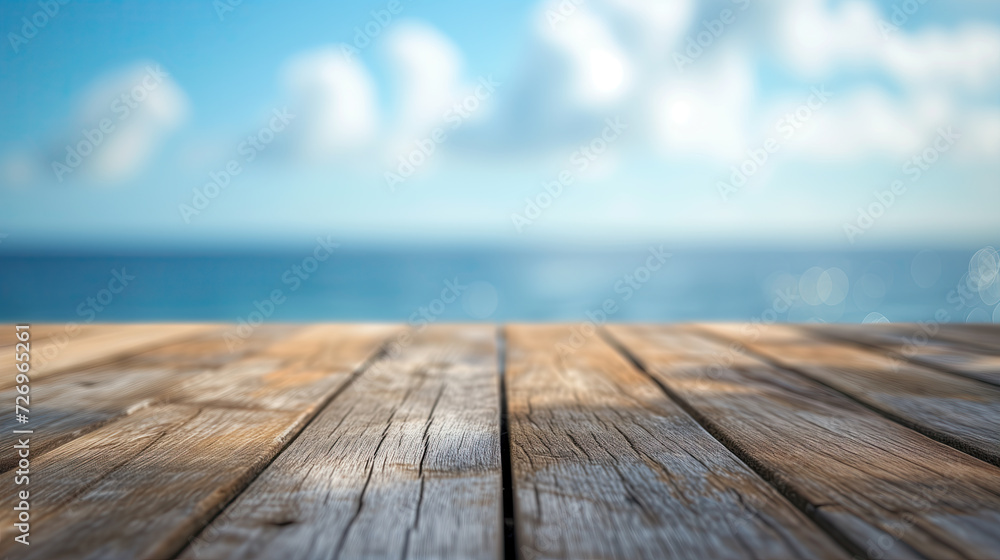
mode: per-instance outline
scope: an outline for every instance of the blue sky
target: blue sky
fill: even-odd
[[[328,2],[242,3],[225,12],[209,1],[160,3],[67,3],[48,18],[39,2],[5,2],[0,17],[2,82],[0,96],[0,229],[5,243],[100,246],[128,243],[174,246],[295,241],[321,232],[370,243],[478,243],[527,245],[571,240],[601,243],[663,239],[697,243],[865,247],[946,245],[968,247],[996,240],[1000,200],[1000,9],[994,2],[727,1],[568,0],[562,3]],[[113,127],[69,173],[54,169],[104,118]],[[200,209],[199,194],[234,161],[240,170]],[[127,115],[114,100],[142,88]],[[22,18],[45,21],[29,39]],[[364,27],[378,31],[366,44],[356,36]],[[283,126],[272,118],[276,111],[295,116]],[[744,185],[733,176],[740,167],[750,172]],[[246,149],[248,135],[258,136],[259,149]],[[559,190],[551,185],[562,174],[569,179]]]

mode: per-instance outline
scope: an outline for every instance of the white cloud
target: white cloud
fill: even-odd
[[[888,156],[894,158],[911,155],[924,146],[935,126],[945,123],[940,112],[928,107],[921,108],[918,104],[901,104],[879,88],[868,87],[843,94],[843,98],[836,98],[811,116],[793,140],[787,142],[790,150],[829,160],[846,160]]]
[[[632,62],[615,37],[604,19],[600,18],[585,6],[579,6],[576,11],[554,26],[542,12],[536,22],[536,28],[542,48],[550,50],[554,60],[562,65],[566,100],[588,109],[621,100],[629,91],[633,81]]]
[[[987,107],[963,107],[948,95],[939,91],[925,91],[901,100],[874,86],[864,86],[842,92],[809,117],[795,133],[794,138],[782,143],[790,153],[816,160],[843,162],[870,160],[902,161],[916,155],[929,146],[942,129],[952,130],[961,135],[951,156],[967,161],[974,159],[992,161],[1000,154],[1000,111]],[[776,104],[769,113],[777,115],[787,113],[791,105]]]
[[[412,133],[421,134],[439,122],[447,108],[458,99],[462,59],[459,49],[445,36],[429,25],[413,22],[401,22],[391,28],[385,39],[385,53],[392,68],[397,82],[398,112],[396,116],[396,126],[407,137]]]
[[[842,67],[882,69],[906,85],[937,86],[958,86],[978,93],[995,86],[1000,75],[1000,30],[995,25],[969,24],[947,31],[934,27],[910,33],[905,27],[893,27],[889,17],[880,14],[873,4],[865,0],[850,0],[830,9],[828,0],[788,0],[779,5],[778,30],[779,50],[799,73],[809,78],[821,78]]]
[[[998,142],[996,111],[967,104],[965,97],[989,92],[1000,75],[1000,31],[982,23],[945,30],[925,26],[913,32],[904,26],[885,36],[879,26],[885,16],[869,0],[781,0],[747,12],[746,25],[757,17],[770,18],[776,25],[777,54],[733,24],[681,73],[670,57],[685,35],[701,29],[692,0],[591,0],[583,2],[544,2],[536,12],[527,52],[491,105],[453,136],[445,150],[466,149],[499,156],[515,151],[527,154],[557,155],[591,139],[607,117],[620,117],[630,125],[629,142],[636,140],[669,157],[698,155],[727,162],[742,156],[748,145],[773,132],[774,121],[761,116],[776,105],[775,95],[786,96],[797,105],[795,88],[778,91],[758,87],[759,69],[777,61],[787,63],[806,96],[811,84],[848,81],[789,144],[788,151],[799,156],[841,161],[906,156],[921,148],[940,126],[955,126],[968,136],[960,152],[988,155]],[[452,41],[430,25],[402,21],[388,29],[379,48],[391,71],[395,109],[380,122],[375,84],[361,61],[345,58],[336,46],[301,54],[289,62],[284,76],[296,100],[301,153],[322,161],[342,154],[374,154],[391,160],[440,122],[446,111],[463,94],[462,53]],[[897,81],[897,90],[885,88],[885,77]]]
[[[141,64],[125,70],[95,85],[85,96],[82,123],[96,123],[101,114],[107,116],[110,98],[117,100],[110,105],[112,119],[118,120],[116,130],[107,137],[103,146],[96,150],[90,161],[88,171],[96,180],[109,182],[120,181],[135,175],[150,161],[169,134],[183,123],[188,114],[188,99],[178,85],[155,64]]]
[[[958,86],[968,91],[980,93],[995,89],[1000,75],[1000,28],[983,25],[965,25],[950,33],[935,29],[923,31],[910,35],[894,32],[878,52],[879,59],[890,72],[902,81],[922,86],[936,87],[947,86]]]
[[[463,130],[460,148],[494,156],[524,155],[545,157],[568,153],[601,132],[605,119],[621,117],[631,128],[637,123],[628,116],[636,113],[634,102],[643,82],[649,77],[644,71],[648,61],[637,58],[637,53],[650,54],[654,52],[646,42],[626,40],[645,37],[646,32],[657,26],[662,30],[672,26],[673,9],[655,19],[643,19],[644,14],[653,14],[659,10],[645,0],[591,0],[586,3],[566,1],[554,1],[541,4],[535,14],[526,47],[522,49],[526,54],[506,79],[487,122],[477,122]]]
[[[52,177],[60,182],[84,179],[97,184],[118,184],[136,176],[149,164],[170,134],[186,120],[188,113],[188,100],[183,91],[160,65],[151,62],[132,65],[99,78],[86,89],[69,120],[70,124],[58,138],[50,141],[51,149],[36,156],[19,156],[22,177]],[[37,162],[40,169],[31,173],[24,172],[25,161]]]
[[[649,110],[653,124],[651,129],[654,141],[664,153],[674,155],[699,154],[726,160],[739,157],[746,146],[746,125],[754,94],[754,81],[749,62],[743,56],[733,53],[698,68],[694,68],[679,77],[668,79],[652,97]]]
[[[899,89],[895,94],[874,83],[848,84],[809,124],[809,131],[793,143],[791,150],[827,159],[848,160],[879,156],[906,157],[923,148],[941,126],[953,126],[965,135],[956,151],[971,157],[996,156],[996,123],[990,110],[984,110],[973,100],[980,98],[995,102],[991,97],[1000,79],[1000,27],[983,24],[964,24],[948,30],[928,25],[915,30],[892,25],[891,14],[881,12],[867,0],[851,0],[837,4],[822,0],[789,0],[779,4],[778,33],[780,54],[803,79],[817,81],[837,80],[844,72],[875,71],[895,82]]]
[[[665,57],[670,49],[679,39],[691,23],[694,11],[694,4],[692,0],[608,0],[606,4],[611,10],[611,19],[623,18],[628,26],[624,31],[628,34],[637,34],[641,39],[641,45],[647,53],[655,57]]]
[[[299,154],[307,159],[320,161],[363,148],[374,140],[378,131],[378,116],[375,85],[366,68],[359,62],[348,56],[338,47],[333,46],[297,55],[286,63],[283,74],[285,84],[293,99],[292,113],[296,115],[295,127]]]
[[[572,150],[599,133],[608,117],[620,117],[639,135],[650,126],[643,111],[649,104],[650,84],[669,84],[664,75],[675,72],[670,54],[692,21],[695,6],[691,0],[594,0],[587,2],[547,2],[536,11],[527,48],[528,56],[521,60],[489,107],[476,113],[445,149],[475,150],[495,156],[515,152],[536,155],[553,155]],[[378,140],[380,154],[392,160],[415,139],[440,123],[445,111],[463,96],[462,57],[459,48],[432,26],[412,22],[395,23],[383,38],[380,51],[391,68],[395,88],[396,110],[390,115]],[[703,84],[695,82],[705,72],[692,72],[686,81],[658,89],[656,94],[682,95],[691,92],[698,120],[707,114],[712,120],[703,130],[714,126],[716,145],[709,131],[696,138],[697,150],[731,153],[741,145],[743,120],[737,109],[746,110],[752,88],[749,71],[727,63],[719,76],[713,66]],[[669,139],[677,137],[668,132],[667,139],[689,152],[689,145]]]
[[[973,158],[995,163],[1000,156],[1000,110],[993,108],[972,110],[960,127],[963,137],[957,147],[957,152],[965,158]]]
[[[859,0],[850,0],[841,4],[834,10],[828,10],[826,0],[788,0],[778,4],[780,12],[778,16],[779,50],[792,64],[798,72],[808,77],[816,77],[829,73],[837,64],[867,61],[881,46],[884,41],[880,34],[878,26],[878,14],[869,3]]]
[[[446,37],[434,28],[422,23],[400,21],[392,25],[382,40],[380,53],[390,69],[394,93],[395,110],[389,115],[380,115],[376,85],[367,67],[358,58],[345,56],[341,47],[331,46],[296,55],[285,64],[285,83],[293,98],[292,110],[296,115],[297,152],[308,160],[323,162],[336,158],[377,155],[392,158],[417,137],[440,123],[446,111],[459,97],[462,60],[460,50]]]

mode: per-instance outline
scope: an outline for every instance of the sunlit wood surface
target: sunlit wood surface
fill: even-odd
[[[14,326],[0,325],[0,402],[9,402],[0,439],[0,558],[278,558],[693,558],[1000,558],[1000,328],[988,325],[580,325],[263,324],[255,327],[218,324],[86,325],[70,331],[62,324],[32,325],[29,424],[15,421]],[[31,546],[16,543],[16,445],[20,429],[31,429]]]

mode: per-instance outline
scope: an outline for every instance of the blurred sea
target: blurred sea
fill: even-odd
[[[656,254],[655,247],[609,252],[372,250],[361,252],[337,251],[324,262],[311,261],[312,249],[284,254],[209,256],[0,256],[0,319],[4,321],[239,321],[258,310],[270,321],[396,321],[419,320],[464,321],[566,321],[599,320],[608,299],[609,321],[664,321],[729,320],[859,322],[887,319],[893,322],[927,320],[944,313],[949,321],[1000,322],[1000,279],[996,278],[997,253],[991,249],[964,251],[800,252],[673,250],[669,256]],[[264,301],[280,290],[273,306]]]

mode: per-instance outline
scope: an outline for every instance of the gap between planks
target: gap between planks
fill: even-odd
[[[507,358],[506,337],[503,329],[497,329],[495,335],[497,349],[500,413],[498,421],[501,433],[500,447],[503,481],[503,518],[514,517],[513,495],[517,488],[511,487],[513,469],[510,463],[509,418],[508,393],[509,389],[506,384],[506,362]],[[225,509],[234,504],[262,473],[270,467],[314,421],[323,412],[377,360],[376,356],[370,356],[362,366],[353,372],[351,377],[314,412],[267,462],[225,503],[221,505],[213,517],[204,522],[198,532],[206,530],[213,521],[218,518]],[[667,398],[684,408],[687,414],[699,418],[686,407],[684,401],[670,391],[644,368],[629,352],[612,338],[610,340],[620,356],[630,361],[647,377],[654,381]],[[505,556],[514,558],[515,550],[516,530],[504,523],[504,541],[507,546],[503,548]],[[710,430],[714,438],[726,445],[725,441]],[[850,544],[848,550],[857,550]],[[384,348],[378,351],[380,355],[384,353]],[[606,332],[602,332],[603,336],[608,336]],[[502,457],[506,452],[506,460]],[[209,403],[207,407],[214,407]]]
[[[988,558],[1000,544],[1000,537],[988,528],[1000,522],[1000,472],[995,467],[917,433],[804,376],[774,366],[701,334],[694,327],[661,326],[609,326],[611,337],[647,374],[653,377],[708,430],[854,554],[911,558],[939,557]],[[888,548],[871,550],[872,542]]]
[[[1000,386],[1000,352],[988,350],[965,341],[956,341],[941,337],[943,329],[941,325],[903,327],[899,325],[886,325],[872,324],[863,329],[855,325],[810,325],[804,328],[819,337],[837,342],[854,344],[871,351],[885,354],[897,360],[975,380],[995,386]]]
[[[193,540],[180,558],[255,558],[424,557],[497,558],[502,549],[503,520],[499,431],[500,410],[495,328],[434,326],[417,332],[408,344],[372,366],[339,396],[328,404],[281,454],[202,532],[213,538]]]
[[[372,327],[342,344],[344,352],[333,357],[321,348],[335,326],[313,326],[302,331],[302,337],[295,336],[268,346],[266,351],[287,358],[281,379],[264,377],[236,379],[233,387],[221,387],[208,378],[179,402],[156,405],[54,449],[38,458],[38,469],[50,468],[64,476],[54,477],[51,491],[42,495],[50,512],[43,527],[59,536],[32,547],[26,558],[68,557],[93,558],[171,558],[218,512],[222,505],[245,488],[329,401],[339,394],[338,384],[348,383],[363,371],[398,327]],[[251,398],[269,405],[271,410],[250,410],[234,407],[212,407],[221,400]],[[125,453],[119,465],[110,464],[100,455],[115,446],[130,446],[134,440],[139,446]],[[150,477],[171,481],[172,489],[147,489],[142,482]],[[115,433],[135,426],[143,435],[116,444]],[[303,344],[309,343],[312,330],[313,345],[322,350],[299,359]],[[285,403],[298,403],[298,411],[282,410]],[[216,394],[205,403],[198,400],[204,394]],[[303,400],[310,393],[319,398],[310,403]],[[178,416],[165,424],[156,419]],[[257,443],[250,445],[235,445],[244,440]],[[9,548],[6,536],[0,550]],[[80,459],[91,454],[91,463]]]
[[[741,351],[773,366],[827,387],[897,423],[995,466],[1000,466],[1000,387],[923,365],[898,360],[890,355],[848,342],[827,340],[802,326],[776,325],[761,326],[749,333],[737,325],[714,324],[690,327],[696,332],[726,344],[738,344]]]

